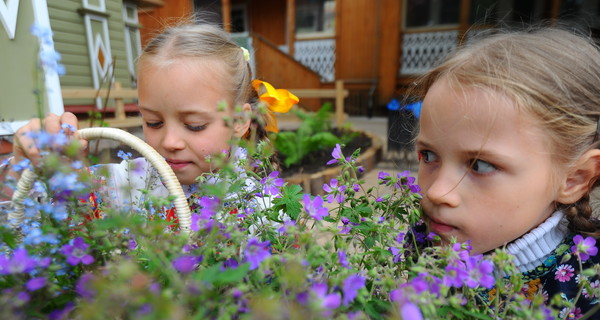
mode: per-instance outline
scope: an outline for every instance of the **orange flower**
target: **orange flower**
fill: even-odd
[[[252,84],[259,95],[259,99],[267,105],[268,111],[265,115],[266,127],[266,131],[278,132],[277,122],[273,112],[284,113],[288,112],[295,103],[296,105],[299,101],[298,97],[297,97],[287,90],[283,89],[276,89],[270,84],[264,81],[258,80],[253,80]],[[262,94],[260,94],[260,87],[262,83],[266,91]]]

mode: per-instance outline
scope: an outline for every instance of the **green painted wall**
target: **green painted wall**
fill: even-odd
[[[82,2],[81,0],[54,0],[48,2],[48,9],[52,28],[54,32],[55,49],[62,54],[63,59],[66,69],[66,75],[60,78],[62,88],[73,87],[85,87],[90,88],[94,87],[85,28]],[[123,0],[106,0],[106,12],[108,21],[109,37],[111,52],[115,65],[114,80],[120,82],[124,88],[132,88],[132,82],[128,70],[126,54],[125,31],[125,25],[122,14]],[[65,105],[90,105],[95,103],[92,99],[84,100],[65,100]]]
[[[36,64],[38,45],[38,40],[29,31],[30,27],[34,21],[32,1],[20,1],[18,12],[17,24],[14,39],[9,39],[8,35],[2,24],[0,24],[0,122],[31,119],[37,115],[35,97],[32,91],[36,88],[35,77]]]

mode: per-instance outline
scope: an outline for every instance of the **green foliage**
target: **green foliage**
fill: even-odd
[[[300,124],[297,130],[291,131],[282,131],[276,134],[274,142],[275,148],[284,158],[284,164],[287,168],[295,164],[301,163],[305,157],[313,152],[320,150],[329,150],[337,144],[344,144],[352,139],[352,135],[348,133],[341,137],[334,135],[331,131],[332,103],[326,103],[316,112],[309,112],[298,109],[290,110],[300,119]]]

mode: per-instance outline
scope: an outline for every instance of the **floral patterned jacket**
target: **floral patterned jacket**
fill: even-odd
[[[572,247],[575,245],[573,240],[574,234],[570,234],[563,241],[541,265],[534,269],[522,274],[525,285],[522,291],[530,301],[536,293],[542,294],[546,303],[555,295],[559,295],[562,299],[573,302],[579,293],[581,281],[584,275],[580,274],[580,270],[584,270],[600,263],[600,254],[591,257],[580,266],[578,257],[573,252]],[[600,303],[599,297],[584,288],[579,296],[574,309],[564,308],[559,315],[562,319],[577,319]],[[600,285],[600,279],[589,279],[590,287],[597,289]],[[589,319],[600,319],[600,310],[599,310]]]

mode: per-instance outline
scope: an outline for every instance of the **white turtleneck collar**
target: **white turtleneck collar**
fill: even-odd
[[[512,242],[506,246],[506,251],[514,256],[515,265],[518,271],[523,272],[532,270],[543,263],[546,258],[550,256],[551,252],[563,241],[568,232],[568,220],[564,218],[564,214],[560,211],[556,211],[543,223],[518,239]]]

